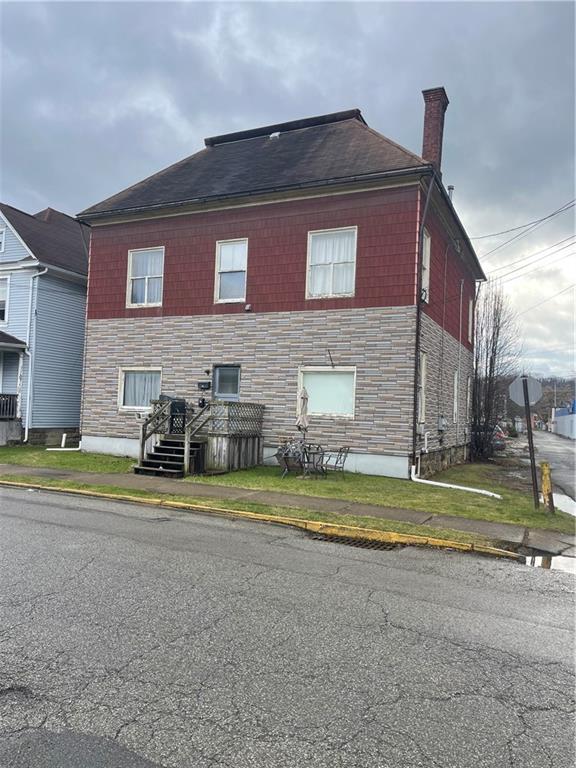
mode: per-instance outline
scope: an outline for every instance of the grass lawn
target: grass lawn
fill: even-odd
[[[232,511],[236,510],[280,517],[287,517],[331,523],[338,523],[343,525],[443,539],[465,543],[471,543],[488,545],[497,543],[479,535],[443,528],[434,528],[372,517],[364,516],[333,514],[328,512],[289,507],[275,506],[225,499],[183,496],[175,494],[161,494],[109,485],[79,483],[65,479],[18,475],[3,475],[1,479],[9,481],[42,486],[46,488],[62,488],[94,491],[132,497],[136,499],[148,498],[184,502],[206,508],[215,507]]]
[[[119,473],[129,472],[135,463],[134,459],[101,454],[90,454],[81,452],[63,451],[48,451],[44,448],[28,446],[5,446],[0,448],[0,464],[14,464],[35,467],[41,467],[84,472]]]
[[[212,477],[193,477],[191,481],[218,485],[237,486],[251,489],[281,491],[308,496],[318,496],[350,500],[382,506],[428,511],[432,514],[440,514],[523,525],[538,528],[546,528],[574,534],[576,527],[576,519],[558,510],[554,516],[547,515],[541,506],[539,511],[534,510],[530,489],[519,489],[517,481],[513,483],[507,475],[507,469],[495,463],[459,465],[435,476],[434,480],[489,490],[503,495],[501,500],[467,492],[422,485],[410,481],[349,473],[334,473],[325,478],[303,480],[294,475],[288,475],[282,480],[279,467],[260,467]]]

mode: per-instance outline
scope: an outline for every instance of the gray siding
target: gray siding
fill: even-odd
[[[8,276],[9,280],[8,295],[8,314],[6,323],[0,323],[0,330],[26,342],[27,336],[30,286],[33,272],[28,270],[22,271],[18,270],[11,273],[2,273],[2,277]]]
[[[72,283],[48,275],[38,277],[33,383],[31,427],[39,428],[56,427],[75,427],[79,426],[84,336],[86,291],[85,286]]]
[[[5,243],[4,250],[0,254],[0,263],[19,261],[26,258],[29,258],[30,255],[27,250],[16,236],[5,219],[0,212],[0,229],[5,229]]]
[[[17,388],[18,369],[19,357],[18,353],[8,352],[0,352],[0,357],[2,357],[2,361],[0,364],[0,371],[2,374],[0,381],[0,393],[5,394],[17,394]]]

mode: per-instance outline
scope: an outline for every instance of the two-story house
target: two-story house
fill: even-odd
[[[303,384],[309,394],[310,440],[328,447],[351,446],[347,469],[406,478],[413,462],[429,465],[463,459],[468,445],[475,283],[485,276],[441,179],[442,135],[447,98],[443,87],[425,91],[424,143],[421,158],[370,128],[358,109],[207,138],[203,150],[84,211],[78,218],[91,225],[91,240],[82,429],[84,449],[138,456],[138,422],[134,415],[162,392],[195,400],[198,381],[211,377],[213,397],[264,403],[265,457],[272,457],[280,438],[295,433],[297,394]]]
[[[62,433],[77,437],[79,429],[84,338],[89,228],[71,217],[49,208],[32,216],[7,204],[0,204],[0,444],[23,441],[41,444],[59,444]]]

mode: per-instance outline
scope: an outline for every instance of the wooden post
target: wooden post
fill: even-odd
[[[552,556],[550,555],[544,555],[546,556],[542,556],[541,568],[545,569],[549,569],[551,568],[552,560]]]
[[[550,464],[547,462],[541,462],[540,466],[541,472],[541,485],[544,504],[546,509],[550,514],[555,512],[552,486]]]
[[[186,476],[190,474],[190,428],[187,422],[187,415],[185,415],[184,442],[184,475]]]
[[[534,505],[535,509],[539,509],[539,498],[537,474],[535,459],[530,409],[528,389],[528,381],[527,376],[522,376],[523,391],[528,440],[530,457]]]
[[[139,465],[142,466],[144,460],[145,450],[145,435],[146,427],[145,423],[140,423],[140,437],[139,460]]]

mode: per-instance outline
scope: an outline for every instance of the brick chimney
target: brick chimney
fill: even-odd
[[[423,159],[434,165],[438,173],[441,174],[441,166],[444,120],[444,115],[449,102],[444,87],[428,89],[423,91],[425,106],[422,155]]]

